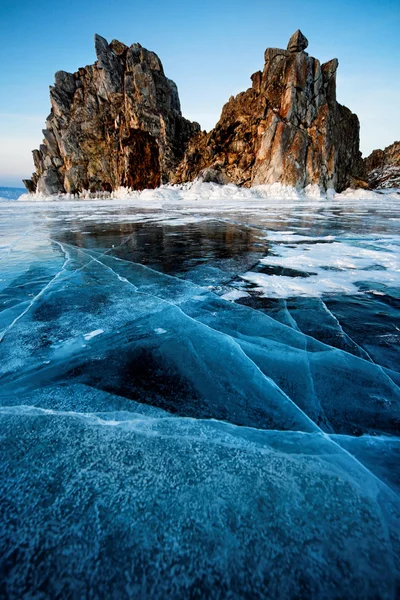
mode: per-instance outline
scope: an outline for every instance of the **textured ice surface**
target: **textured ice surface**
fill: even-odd
[[[395,598],[399,588],[399,465],[400,393],[399,354],[399,195],[355,192],[325,198],[279,189],[243,190],[207,185],[185,189],[164,188],[113,200],[10,202],[0,203],[0,516],[0,596],[12,598],[183,598],[348,597]]]
[[[7,580],[3,590],[21,598],[29,589],[46,590],[47,597],[145,598],[210,597],[345,597],[350,585],[354,597],[395,597],[395,557],[398,551],[398,501],[394,493],[350,456],[321,434],[286,433],[239,428],[221,422],[174,418],[160,418],[113,411],[113,398],[109,398],[108,413],[83,413],[61,410],[56,401],[57,411],[29,406],[3,408],[0,423],[7,469],[1,485],[1,533]]]

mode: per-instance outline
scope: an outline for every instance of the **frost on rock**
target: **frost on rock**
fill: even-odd
[[[0,595],[6,597],[104,597],[185,598],[346,597],[350,588],[354,597],[394,598],[399,585],[400,517],[398,464],[400,419],[400,356],[398,199],[395,194],[350,193],[328,198],[295,196],[284,203],[259,191],[203,184],[185,189],[167,188],[112,200],[0,203],[0,435],[2,440],[0,494]]]

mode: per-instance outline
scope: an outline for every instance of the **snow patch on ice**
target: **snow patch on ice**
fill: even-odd
[[[245,292],[246,291],[236,289],[232,289],[232,290],[228,292],[221,296],[222,299],[234,302],[235,300],[246,297],[249,297],[249,293]]]
[[[84,334],[84,339],[88,341],[89,340],[105,332],[104,331],[103,329],[98,329],[86,334]]]
[[[287,235],[287,241],[291,244],[278,244],[273,247],[272,253],[259,261],[262,265],[292,269],[303,273],[304,277],[296,277],[256,272],[248,272],[241,277],[256,286],[256,290],[264,297],[275,297],[286,298],[296,296],[308,296],[317,297],[327,293],[357,294],[359,291],[358,282],[373,282],[396,286],[400,286],[400,259],[398,242],[396,238],[385,237],[374,241],[355,244],[345,238],[340,241],[329,242],[330,236],[326,238],[313,238],[320,241],[311,244],[303,243],[296,245],[296,241],[303,242],[307,236]],[[285,239],[286,235],[278,234],[271,238],[279,240]]]

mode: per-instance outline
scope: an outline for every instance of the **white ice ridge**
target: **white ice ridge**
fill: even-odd
[[[140,191],[135,191],[122,187],[110,193],[94,193],[84,190],[79,196],[71,194],[62,194],[49,197],[42,194],[24,194],[20,196],[19,201],[72,201],[93,199],[98,200],[107,200],[111,199],[127,201],[134,204],[138,202],[147,204],[151,203],[159,206],[166,202],[178,202],[194,200],[198,202],[213,200],[220,202],[228,201],[230,205],[243,201],[269,199],[283,200],[320,199],[360,199],[371,200],[382,199],[382,194],[378,192],[349,189],[339,195],[333,190],[323,191],[316,185],[310,185],[303,189],[299,189],[278,183],[255,186],[249,188],[239,187],[233,184],[219,185],[212,183],[195,182],[179,185],[164,185],[154,189],[147,189]],[[391,190],[386,190],[384,195],[390,195]],[[397,190],[393,190],[393,196],[398,196]]]

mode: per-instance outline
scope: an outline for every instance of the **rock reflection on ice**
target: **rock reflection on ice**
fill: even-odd
[[[173,193],[167,188],[122,200],[0,203],[0,432],[2,443],[0,493],[0,593],[5,597],[135,597],[158,598],[197,597],[345,597],[350,589],[354,597],[394,598],[399,585],[400,517],[398,462],[400,421],[398,231],[398,200],[394,195],[356,194],[325,198],[292,197],[278,200],[249,191],[204,187]]]

